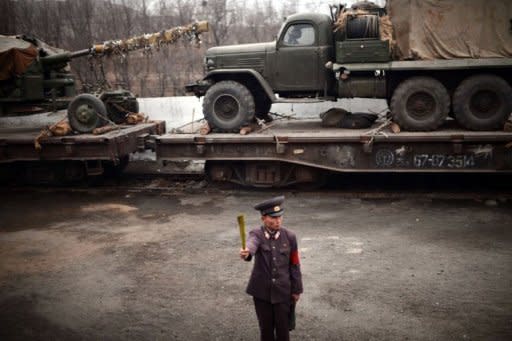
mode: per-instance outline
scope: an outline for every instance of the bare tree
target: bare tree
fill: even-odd
[[[211,34],[213,38],[214,45],[220,45],[226,43],[230,29],[234,22],[234,9],[229,5],[227,0],[211,0],[207,1],[203,1],[201,10],[199,12],[201,16],[209,21]]]
[[[17,24],[16,17],[17,19],[16,10],[16,3],[12,0],[4,0],[0,2],[0,33],[2,34],[11,35],[16,33],[16,28]]]
[[[83,0],[77,1],[67,0],[62,3],[62,11],[67,14],[63,18],[63,23],[69,27],[69,32],[70,36],[66,48],[73,50],[78,50],[93,44],[92,23],[94,15],[94,8],[91,0]],[[93,80],[90,74],[90,68],[87,62],[82,59],[77,59],[72,62],[72,66],[81,84],[93,83]]]
[[[38,33],[33,31],[33,27],[34,29],[36,11],[34,11],[35,1],[33,0],[20,0],[19,2],[15,2],[17,6],[16,13],[16,20],[17,24],[16,28],[17,34],[33,34]]]
[[[281,14],[281,20],[285,20],[289,15],[294,14],[298,12],[298,2],[295,0],[283,0],[282,3],[281,11],[280,16]]]
[[[177,24],[180,25],[185,25],[192,21],[193,17],[194,17],[196,5],[197,1],[191,0],[176,0],[175,2],[176,10],[179,20]]]
[[[106,77],[112,86],[120,85],[142,96],[164,96],[184,94],[184,85],[203,76],[203,56],[208,47],[233,43],[262,41],[272,39],[286,14],[285,8],[292,9],[297,6],[293,0],[285,0],[284,6],[277,6],[270,0],[0,0],[0,34],[11,34],[30,33],[56,46],[70,50],[79,50],[107,40],[122,39],[188,24],[196,20],[209,20],[211,33],[203,34],[203,45],[198,49],[188,44],[175,44],[160,48],[154,47],[149,54],[135,51],[125,56],[95,59],[83,58],[75,59],[72,63],[72,69],[81,84],[96,84],[103,80],[102,66]]]

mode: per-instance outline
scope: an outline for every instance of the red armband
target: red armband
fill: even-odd
[[[295,250],[291,252],[290,257],[290,261],[291,265],[296,265],[300,264],[300,262],[298,250]]]

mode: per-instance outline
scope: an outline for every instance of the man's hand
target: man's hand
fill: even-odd
[[[245,260],[249,255],[249,250],[246,248],[242,249],[240,249],[240,255],[241,259]]]
[[[294,302],[297,302],[299,300],[300,296],[300,294],[293,294],[291,295]]]

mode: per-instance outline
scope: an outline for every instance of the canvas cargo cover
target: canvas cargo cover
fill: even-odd
[[[395,45],[394,50],[395,58],[400,60],[409,59],[427,59],[486,58],[512,57],[512,30],[511,26],[512,14],[512,1],[508,0],[388,0],[387,10],[393,25]]]
[[[37,49],[30,43],[20,39],[16,39],[15,37],[5,36],[0,35],[0,81],[9,79],[17,75],[21,75],[36,58],[38,53]]]

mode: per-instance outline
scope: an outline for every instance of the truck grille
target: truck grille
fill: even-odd
[[[253,69],[259,72],[263,72],[264,66],[264,59],[261,57],[251,57],[247,58],[225,58],[219,66],[219,67],[224,68],[246,68]]]

